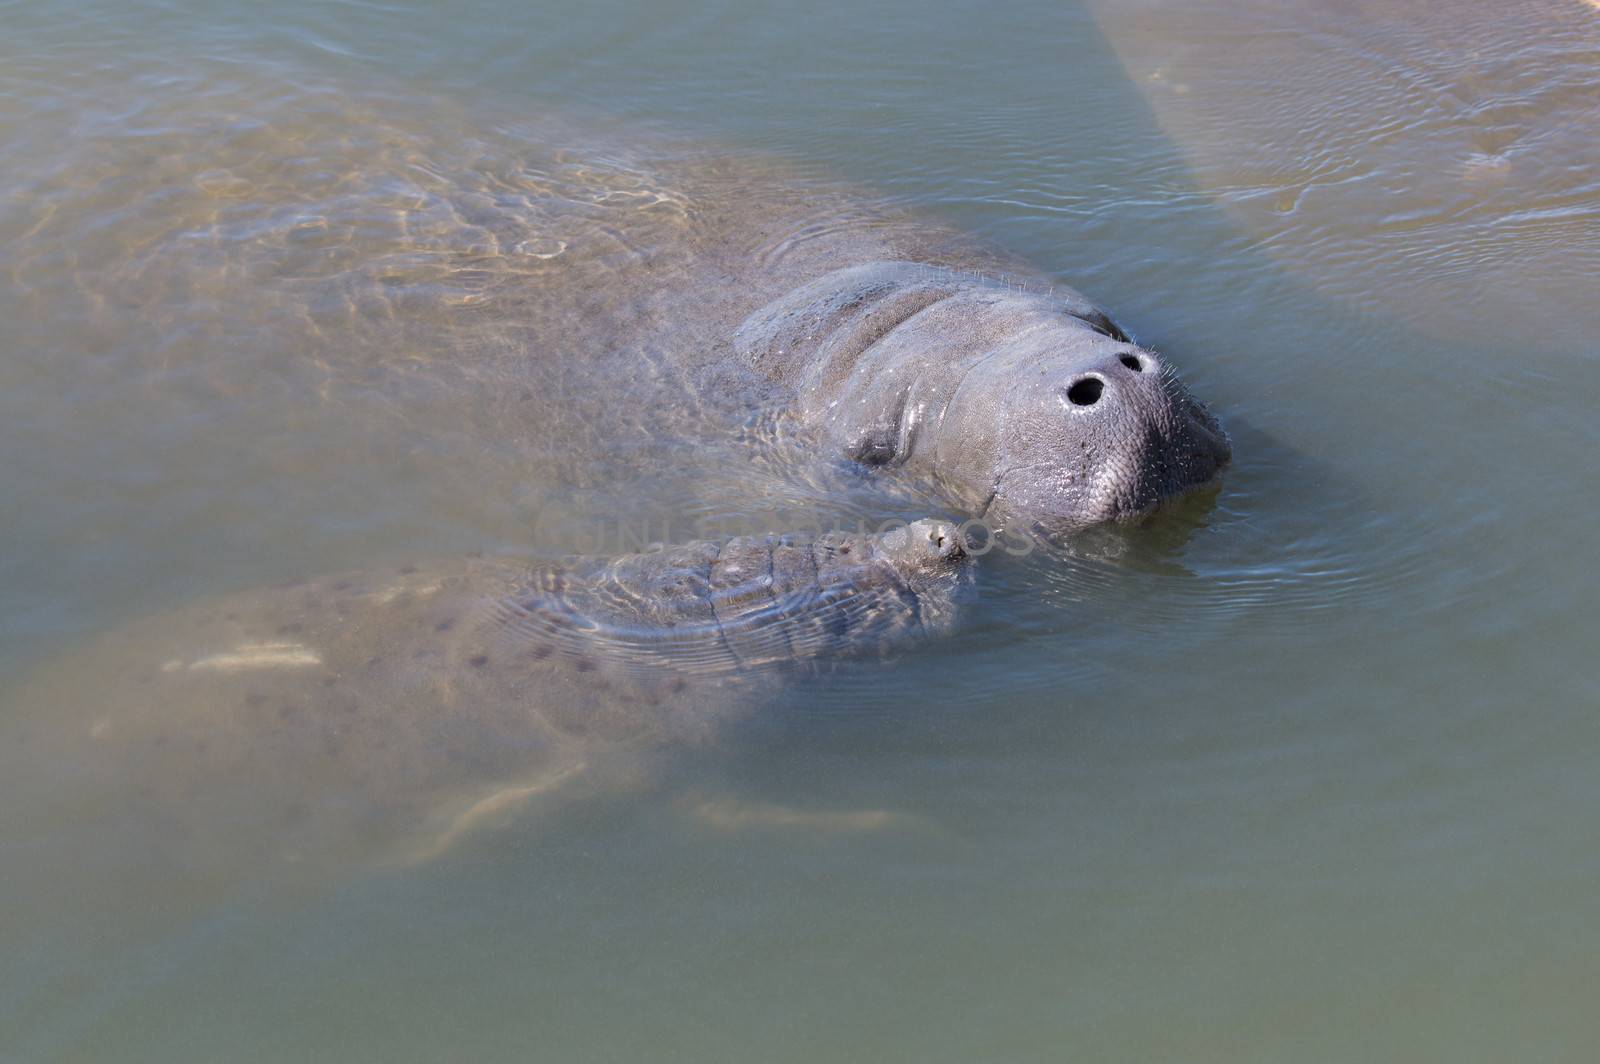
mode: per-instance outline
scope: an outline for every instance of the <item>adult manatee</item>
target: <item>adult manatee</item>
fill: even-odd
[[[659,484],[708,511],[746,514],[795,491],[815,507],[839,497],[838,468],[865,464],[881,491],[915,496],[895,511],[1035,521],[1051,532],[1137,515],[1215,476],[1230,454],[1220,429],[1156,354],[1132,343],[1104,309],[1029,267],[926,218],[875,206],[857,191],[720,149],[409,98],[403,114],[350,88],[313,85],[152,102],[135,117],[113,111],[86,136],[15,156],[24,180],[50,210],[20,217],[8,261],[44,351],[80,334],[168,434],[164,448],[215,446],[214,418],[268,455],[291,446],[280,425],[314,426],[352,472],[372,453],[371,482],[395,483],[383,455],[417,454],[427,476],[487,505],[515,482],[524,514],[570,505],[573,491],[605,496],[590,518],[615,517],[637,493],[618,485]],[[111,216],[121,221],[80,232],[77,218]],[[774,435],[797,445],[771,454]],[[55,260],[71,247],[71,271]],[[119,217],[106,200],[127,199]]]
[[[1138,515],[1215,476],[1230,454],[1222,431],[1165,366],[1086,298],[931,221],[873,207],[851,190],[721,151],[407,98],[404,109],[349,88],[290,82],[151,102],[136,114],[86,104],[77,135],[13,158],[38,210],[7,216],[11,298],[30,305],[18,350],[82,347],[84,373],[111,374],[119,401],[138,405],[154,456],[246,445],[297,505],[318,485],[336,508],[340,489],[450,494],[445,511],[487,509],[514,492],[518,516],[637,519],[669,497],[687,513],[753,515],[780,503],[823,509],[848,497],[857,516],[942,512],[1059,532]],[[23,686],[5,716],[7,737],[6,815],[48,824],[56,814],[221,864],[434,851],[500,808],[620,773],[633,752],[694,736],[735,708],[758,704],[788,664],[880,649],[905,634],[946,628],[954,547],[945,526],[917,525],[909,548],[862,537],[808,549],[780,538],[686,547],[532,579],[508,563],[468,562],[244,594],[132,624],[59,656]],[[557,530],[526,545],[544,552],[571,546]]]
[[[703,541],[608,559],[580,558],[534,568],[509,560],[478,559],[333,576],[284,587],[240,593],[122,626],[44,666],[18,692],[0,734],[8,843],[31,837],[71,848],[131,847],[138,863],[183,870],[195,882],[300,863],[311,869],[369,858],[415,860],[440,852],[469,830],[539,799],[614,784],[654,749],[700,741],[731,714],[761,700],[810,663],[852,655],[879,655],[950,629],[969,568],[954,525],[925,519],[880,534],[739,537],[720,543]]]

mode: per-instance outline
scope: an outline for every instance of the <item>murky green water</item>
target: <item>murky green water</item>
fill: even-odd
[[[987,559],[965,636],[880,668],[847,668],[802,686],[638,787],[513,824],[418,867],[373,869],[293,891],[247,882],[202,899],[142,895],[114,880],[36,882],[37,840],[0,839],[9,906],[0,917],[0,1058],[27,1060],[1588,1060],[1600,1035],[1600,724],[1593,626],[1600,257],[1600,13],[1586,2],[1103,2],[1079,5],[602,5],[112,4],[0,5],[0,661],[10,679],[105,627],[201,597],[406,555],[564,550],[585,520],[679,520],[739,507],[759,474],[685,454],[644,478],[542,479],[515,433],[491,441],[412,414],[415,392],[450,378],[448,316],[560,263],[550,219],[504,206],[578,153],[626,203],[669,211],[633,169],[637,152],[719,152],[816,194],[817,216],[768,242],[773,256],[836,224],[834,187],[955,225],[1087,291],[1176,364],[1231,428],[1238,458],[1209,510],[1094,541],[1075,561]],[[698,803],[801,817],[684,815]],[[622,228],[592,261],[630,254]]]

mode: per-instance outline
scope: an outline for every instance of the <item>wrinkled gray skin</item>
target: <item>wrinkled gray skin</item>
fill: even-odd
[[[949,629],[970,568],[951,524],[925,520],[878,535],[770,536],[695,543],[611,559],[579,559],[537,568],[489,559],[325,577],[302,584],[248,592],[125,625],[36,674],[22,691],[23,702],[44,710],[8,724],[3,751],[8,841],[31,829],[85,849],[69,822],[139,846],[142,862],[175,865],[198,879],[298,862],[317,868],[361,859],[420,860],[444,851],[463,835],[530,804],[618,783],[654,748],[701,741],[731,713],[770,692],[796,669],[850,655],[879,655]]]
[[[935,479],[954,507],[998,527],[1021,525],[1055,534],[1145,514],[1166,499],[1212,480],[1230,457],[1229,443],[1217,422],[1172,375],[1157,354],[1132,344],[1104,312],[1068,288],[1049,294],[1014,290],[945,269],[905,262],[879,262],[832,271],[755,313],[736,332],[740,356],[793,391],[798,418],[820,429],[831,450],[874,466],[898,466]]]

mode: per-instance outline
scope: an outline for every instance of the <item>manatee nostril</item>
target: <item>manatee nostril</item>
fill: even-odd
[[[1068,399],[1072,404],[1085,407],[1094,405],[1100,398],[1104,389],[1104,383],[1099,378],[1091,377],[1085,377],[1072,384],[1068,389],[1066,393]]]
[[[1143,372],[1143,365],[1140,359],[1136,355],[1129,353],[1121,356],[1119,360],[1121,364],[1134,372]]]

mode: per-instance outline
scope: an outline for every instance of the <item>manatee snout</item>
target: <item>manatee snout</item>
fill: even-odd
[[[1119,339],[1068,326],[1055,349],[1006,351],[975,368],[954,395],[941,430],[953,438],[945,449],[952,468],[968,470],[971,484],[988,487],[989,497],[981,502],[984,518],[997,527],[1024,526],[1053,535],[1144,516],[1167,500],[1213,481],[1232,457],[1228,437],[1214,416],[1194,397],[1156,353]]]
[[[1165,500],[1212,481],[1231,458],[1231,446],[1219,422],[1188,390],[1154,352],[1130,346],[1101,353],[1095,366],[1073,375],[1060,392],[1069,435],[1076,437],[1086,462],[1079,478],[1089,484],[1088,494],[1065,514],[1054,513],[1047,497],[1034,516],[1042,524],[1124,520],[1146,514]],[[1027,489],[1022,485],[1008,485],[1002,477],[999,494],[1003,498]]]
[[[941,571],[959,562],[966,554],[959,528],[948,520],[923,518],[882,534],[878,549],[897,566],[908,572],[927,571]]]

